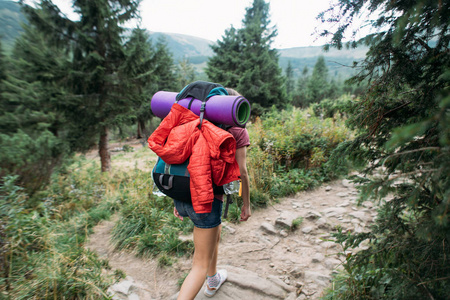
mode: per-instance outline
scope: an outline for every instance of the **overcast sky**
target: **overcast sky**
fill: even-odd
[[[143,0],[140,6],[141,22],[140,26],[150,31],[172,33],[180,33],[199,37],[214,41],[221,39],[226,29],[232,25],[236,28],[241,28],[246,8],[251,6],[253,0]],[[312,35],[320,23],[316,18],[319,13],[330,7],[330,0],[269,0],[271,25],[277,27],[278,35],[272,46],[276,48],[286,48],[304,46],[317,46],[325,44],[325,40],[316,40],[317,36]],[[52,0],[64,12],[70,16],[72,0]]]
[[[141,4],[141,26],[151,31],[179,33],[201,37],[213,41],[221,39],[226,29],[231,27],[240,28],[245,14],[245,9],[251,6],[253,0],[193,0],[189,1],[183,0],[144,0]],[[270,14],[271,26],[275,25],[278,31],[278,36],[275,40],[273,46],[277,48],[285,48],[301,46],[322,45],[324,41],[314,41],[318,36],[312,36],[315,28],[320,23],[315,18],[320,12],[329,8],[329,0],[270,0]]]

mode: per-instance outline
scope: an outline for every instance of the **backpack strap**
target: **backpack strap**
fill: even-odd
[[[193,97],[192,97],[189,103],[188,108],[190,111],[193,101],[194,103],[195,98]]]
[[[190,97],[193,97],[202,101],[206,101],[206,100],[213,95],[209,96],[210,93],[214,88],[223,87],[222,85],[215,83],[203,81],[196,81],[194,82],[189,84],[183,88],[177,96],[176,99],[177,101],[183,99]]]
[[[188,108],[192,105],[193,100],[196,99],[201,100],[202,102],[200,110],[200,122],[199,127],[200,129],[204,118],[204,114],[206,105],[206,102],[211,96],[224,94],[228,95],[225,89],[222,85],[215,83],[203,81],[196,81],[189,84],[180,91],[176,98],[176,104],[180,100],[185,98],[192,97],[191,101]]]
[[[190,110],[193,103],[195,99],[194,97],[191,97],[191,101],[190,99],[187,109],[189,109]],[[180,100],[176,99],[175,103],[179,103],[177,102]]]
[[[227,194],[226,197],[226,204],[225,206],[223,218],[226,219],[228,215],[229,205],[233,203],[232,196],[229,194]]]

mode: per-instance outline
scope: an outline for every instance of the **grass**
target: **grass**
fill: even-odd
[[[291,229],[294,230],[298,229],[303,222],[304,218],[303,217],[299,217],[295,219],[292,222],[292,224]]]

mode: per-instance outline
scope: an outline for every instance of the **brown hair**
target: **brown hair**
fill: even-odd
[[[240,96],[242,95],[235,90],[231,88],[225,88],[229,95],[232,96]]]

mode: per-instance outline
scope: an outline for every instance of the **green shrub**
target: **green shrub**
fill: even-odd
[[[98,208],[88,213],[83,207],[91,207],[91,203],[87,205],[80,203],[76,193],[63,195],[65,203],[50,189],[39,194],[45,200],[36,207],[31,206],[37,201],[30,199],[23,189],[14,185],[17,177],[5,177],[0,185],[1,243],[1,257],[0,262],[2,270],[0,280],[0,294],[11,299],[45,299],[49,298],[64,299],[87,298],[106,298],[106,290],[113,280],[102,275],[102,269],[106,267],[104,261],[98,259],[96,255],[84,248],[83,244],[90,229],[101,219],[109,216],[109,212]],[[60,190],[69,190],[73,188],[69,176],[60,179],[57,185]],[[66,207],[79,207],[70,213]],[[71,201],[77,202],[70,206]],[[65,217],[61,218],[62,210]]]
[[[67,145],[64,144],[60,138],[54,136],[53,134],[46,130],[42,132],[38,133],[34,136],[19,129],[17,132],[9,134],[0,134],[0,163],[0,178],[9,175],[18,175],[16,181],[17,185],[24,187],[26,191],[30,196],[42,188],[48,183],[53,172],[61,163],[64,156],[67,150]]]
[[[311,108],[315,115],[319,117],[321,116],[325,118],[342,117],[345,115],[348,110],[355,102],[350,95],[344,95],[336,99],[325,99],[319,102],[320,103],[315,103],[311,104]]]
[[[135,251],[138,255],[157,256],[162,253],[177,255],[181,255],[192,252],[193,246],[192,242],[187,242],[181,241],[178,237],[180,233],[187,233],[192,231],[193,227],[192,223],[187,220],[183,222],[176,218],[173,214],[173,200],[167,197],[158,197],[152,194],[152,185],[151,174],[137,170],[134,173],[134,177],[120,189],[120,193],[127,199],[123,201],[120,213],[120,219],[114,228],[112,233],[114,243],[118,249],[127,249]]]
[[[158,265],[159,267],[163,267],[172,266],[173,264],[173,258],[171,257],[166,253],[162,252],[158,257]]]
[[[260,208],[264,208],[266,207],[271,203],[270,196],[267,192],[263,192],[259,190],[254,188],[250,188],[250,196],[253,207]]]
[[[348,170],[343,166],[330,165],[329,160],[335,148],[342,142],[352,138],[352,132],[347,129],[343,118],[339,117],[322,119],[313,115],[312,110],[302,110],[295,108],[280,111],[273,109],[262,117],[257,119],[249,127],[251,145],[248,151],[248,166],[252,187],[271,198],[281,197],[314,187],[341,174],[345,174]]]

